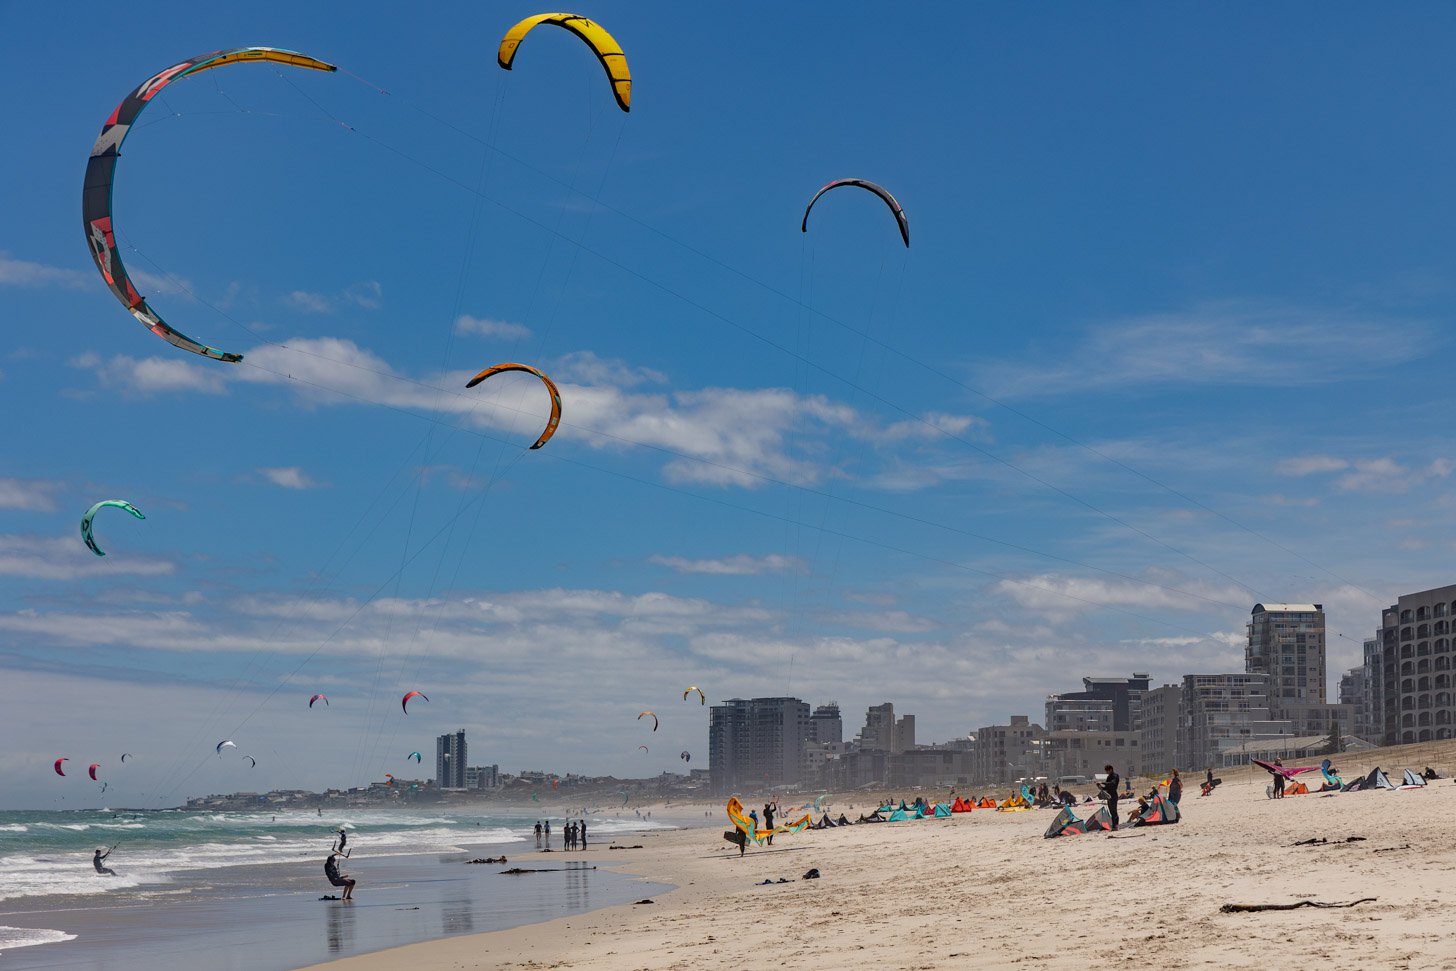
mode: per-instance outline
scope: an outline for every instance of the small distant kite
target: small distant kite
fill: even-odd
[[[130,753],[122,753],[120,760],[123,764],[128,758],[134,758],[135,756]]]
[[[702,689],[695,685],[690,685],[683,693],[683,700],[687,701],[689,697],[693,692],[697,692],[700,698],[700,704],[706,705],[706,698]]]
[[[86,545],[96,556],[106,556],[105,552],[99,548],[94,539],[92,528],[92,521],[101,508],[112,507],[121,509],[129,513],[138,520],[144,520],[145,516],[134,506],[127,501],[116,499],[108,499],[93,504],[82,517],[81,524],[81,534]]]
[[[630,110],[631,80],[625,55],[616,41],[604,28],[587,18],[568,13],[548,13],[527,18],[514,25],[503,37],[498,52],[498,63],[501,68],[510,71],[518,47],[528,32],[540,24],[551,24],[573,32],[593,50],[606,72],[613,89],[613,94],[620,108],[625,112]]]
[[[807,220],[810,212],[821,196],[833,189],[843,186],[857,186],[877,195],[887,204],[894,214],[905,246],[909,248],[909,236],[908,221],[903,209],[895,198],[884,188],[876,183],[860,179],[839,179],[828,184],[819,190],[810,201],[804,212],[801,228],[801,232],[807,232]]]
[[[680,753],[680,759],[686,763],[690,763],[691,759],[691,753],[685,750]]]
[[[402,709],[406,715],[408,711],[407,705],[409,700],[415,697],[423,698],[427,702],[429,701],[428,697],[419,691],[415,690],[405,694],[402,699]]]
[[[236,744],[230,740],[223,740],[217,744],[216,749],[217,754],[220,756],[223,748],[228,747],[236,748]]]
[[[559,778],[553,777],[551,784],[553,791],[557,790],[559,788],[560,780]]]
[[[645,717],[651,717],[653,721],[653,731],[656,732],[659,726],[659,722],[657,716],[652,711],[643,711],[637,716],[637,720],[640,720]]]
[[[649,747],[645,745],[639,745],[639,749],[645,752],[650,753]]]
[[[57,775],[65,777],[66,773],[62,770],[62,763],[70,759],[63,757],[55,760],[54,765],[54,770]]]
[[[484,369],[467,383],[466,388],[473,388],[491,376],[502,372],[517,371],[533,374],[545,384],[551,399],[551,413],[546,427],[537,440],[530,448],[539,449],[554,435],[561,419],[562,407],[559,390],[551,378],[541,371],[531,366],[517,363],[504,363]]]
[[[417,763],[421,763],[422,759],[422,754],[418,751],[416,751],[411,753],[407,756],[407,760],[412,759]]]
[[[385,773],[386,785],[391,786],[394,784],[394,779],[393,775],[389,773]]]
[[[99,769],[100,763],[91,763],[88,768],[89,777],[94,781],[99,781],[97,777],[97,770]]]
[[[256,768],[257,760],[251,756],[243,755],[245,756],[241,756],[246,759],[251,763],[249,768]]]
[[[326,707],[329,706],[329,702],[325,694],[314,694],[310,699],[308,705],[311,710],[317,700],[324,700]]]

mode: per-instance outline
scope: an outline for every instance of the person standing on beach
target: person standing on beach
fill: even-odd
[[[580,849],[584,851],[587,847],[587,824],[584,817],[579,823],[578,832],[579,837]]]
[[[1273,793],[1272,798],[1281,799],[1284,797],[1285,777],[1282,772],[1275,772],[1273,779]],[[1274,764],[1277,767],[1282,767],[1282,758],[1275,757]]]
[[[1112,830],[1117,832],[1119,824],[1118,806],[1120,779],[1113,766],[1109,764],[1104,767],[1106,778],[1101,786],[1107,798],[1107,807],[1111,816]]]
[[[534,835],[537,848],[539,849],[541,845],[542,833],[542,824],[540,820],[537,820],[534,827]]]
[[[776,801],[765,803],[764,810],[764,823],[765,829],[769,834],[766,841],[768,845],[773,845],[773,837],[772,832],[774,824],[774,815],[778,808]]]
[[[544,821],[544,836],[546,844],[546,848],[549,849],[551,831],[549,819]]]
[[[103,852],[103,848],[97,848],[94,853],[93,860],[93,864],[95,869],[98,874],[107,875],[116,875],[114,870],[103,865],[104,861],[108,858],[115,846],[113,846]]]
[[[1181,798],[1183,786],[1179,774],[1179,770],[1175,768],[1172,771],[1168,786],[1168,800],[1176,806]]]
[[[340,900],[351,900],[353,890],[357,881],[346,873],[340,874],[337,862],[337,854],[331,852],[326,861],[324,869],[327,878],[332,886],[345,888]]]

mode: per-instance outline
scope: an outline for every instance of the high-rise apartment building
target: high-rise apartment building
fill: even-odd
[[[1452,680],[1456,675],[1456,648],[1452,626],[1456,621],[1456,584],[1402,596],[1382,613],[1382,625],[1376,636],[1381,659],[1378,668],[1379,685],[1371,685],[1385,745],[1452,738],[1456,714],[1453,710]]]
[[[1050,771],[1050,754],[1047,744],[1047,734],[1042,726],[1031,723],[1027,715],[1012,715],[1008,725],[982,727],[975,734],[971,774],[972,779],[981,783],[999,783],[1046,774]]]
[[[1142,696],[1150,684],[1150,675],[1135,673],[1131,678],[1101,677],[1083,677],[1084,691],[1049,695],[1046,704],[1046,727],[1048,731],[1080,730],[1085,731],[1125,732],[1136,730],[1140,721]]]
[[[1142,698],[1142,715],[1139,730],[1139,772],[1164,776],[1171,767],[1186,770],[1195,768],[1182,751],[1179,743],[1183,709],[1183,688],[1178,685],[1166,685],[1145,691]]]
[[[895,749],[895,719],[893,703],[886,703],[871,707],[867,710],[865,723],[858,736],[858,747],[860,751],[893,753]]]
[[[465,732],[462,728],[455,733],[437,736],[436,765],[436,786],[441,789],[466,789],[467,750],[466,745]]]
[[[1269,675],[1261,673],[1189,674],[1184,677],[1182,707],[1182,734],[1179,756],[1187,761],[1183,768],[1196,772],[1206,767],[1215,767],[1247,761],[1240,754],[1250,743],[1290,738],[1294,735],[1293,722],[1271,717],[1269,697]]]
[[[1268,675],[1268,705],[1277,718],[1290,718],[1290,709],[1308,705],[1323,705],[1326,700],[1326,634],[1324,613],[1321,604],[1262,603],[1254,605],[1247,628],[1246,673]]]
[[[840,710],[838,703],[832,703],[815,707],[810,718],[810,739],[818,743],[837,744],[843,742],[843,727]]]
[[[716,795],[724,795],[739,789],[752,788],[759,791],[779,785],[793,785],[801,782],[804,764],[805,743],[811,732],[810,705],[796,698],[779,698],[731,699],[710,708],[709,743],[710,790]]]

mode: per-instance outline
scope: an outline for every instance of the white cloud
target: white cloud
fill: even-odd
[[[1430,328],[1420,322],[1359,318],[1344,314],[1257,303],[1232,301],[1205,305],[1188,310],[1108,322],[1088,331],[1081,341],[1052,348],[1043,363],[1024,363],[1026,359],[987,361],[976,376],[979,384],[997,394],[1034,396],[1167,385],[1206,385],[1303,386],[1369,376],[1383,368],[1413,359],[1427,347]]]
[[[342,292],[341,298],[364,309],[377,309],[382,306],[383,298],[383,292],[382,285],[377,281],[372,280],[351,285]]]
[[[320,487],[320,483],[316,482],[299,467],[264,467],[256,470],[273,484],[284,488],[296,490],[303,490]]]
[[[678,556],[653,555],[649,558],[649,562],[671,568],[680,573],[718,575],[753,575],[790,573],[801,574],[807,572],[807,567],[803,560],[797,557],[774,554],[758,557],[744,554],[713,559],[689,559]]]
[[[1288,476],[1302,476],[1340,471],[1349,468],[1350,464],[1346,459],[1324,455],[1306,455],[1293,457],[1280,461],[1274,469],[1278,474]]]
[[[590,351],[577,351],[562,356],[555,365],[554,373],[559,378],[579,383],[628,387],[644,384],[667,384],[667,376],[658,370],[629,364],[619,359],[601,357]]]
[[[67,580],[114,575],[162,576],[174,573],[175,565],[169,561],[137,556],[132,554],[97,557],[86,548],[79,537],[46,537],[10,534],[0,536],[0,575],[4,575],[47,580]],[[98,523],[98,542],[105,550],[107,543],[100,537],[101,529]]]
[[[11,258],[7,252],[0,250],[0,286],[28,287],[32,288],[59,287],[70,289],[83,289],[103,284],[95,272],[90,273],[74,268],[50,266],[45,264]]]
[[[1045,573],[1014,580],[1001,580],[994,586],[997,592],[1026,607],[1061,615],[1074,614],[1099,607],[1199,611],[1215,610],[1241,605],[1249,600],[1249,593],[1233,585],[1218,587],[1197,580],[1161,574],[1152,575],[1143,583],[1113,578],[1093,578],[1051,573]]]
[[[333,312],[333,305],[330,299],[322,294],[307,291],[295,290],[286,295],[285,302],[296,308],[309,313],[325,314]]]
[[[142,395],[183,391],[216,394],[225,393],[223,377],[216,364],[194,355],[181,355],[169,357],[154,357],[139,359],[123,356],[108,357],[104,360],[96,353],[86,352],[69,362],[72,366],[93,372],[103,386],[114,387]]]
[[[54,511],[57,507],[53,494],[61,488],[59,483],[36,479],[0,478],[0,509],[9,509],[29,511]]]
[[[531,331],[524,325],[490,318],[476,317],[468,315],[459,315],[455,322],[454,332],[458,335],[475,335],[508,339],[523,339],[531,336]]]

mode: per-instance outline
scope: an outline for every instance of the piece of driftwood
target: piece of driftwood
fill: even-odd
[[[1294,910],[1303,907],[1328,908],[1349,908],[1365,902],[1375,902],[1378,898],[1364,898],[1347,903],[1336,903],[1305,900],[1289,904],[1225,904],[1220,908],[1220,912],[1227,913],[1235,913]]]
[[[499,871],[501,875],[521,875],[534,873],[553,872],[575,872],[585,870],[595,870],[597,866],[590,866],[588,867],[550,868],[538,869],[533,869],[514,867],[507,870]]]

